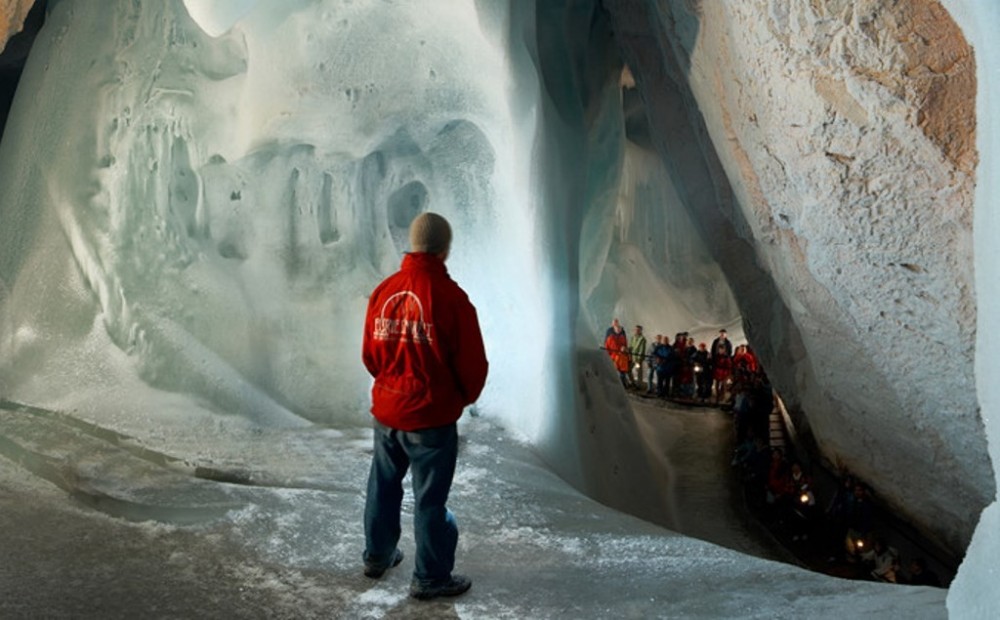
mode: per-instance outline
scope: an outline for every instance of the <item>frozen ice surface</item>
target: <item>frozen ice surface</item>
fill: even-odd
[[[0,150],[4,194],[0,198],[0,386],[8,398],[129,426],[184,411],[239,417],[264,426],[363,425],[370,381],[358,360],[362,314],[372,286],[399,265],[409,221],[422,210],[436,210],[450,219],[457,234],[448,268],[477,304],[491,362],[490,380],[479,404],[483,413],[502,417],[575,478],[576,425],[578,348],[591,351],[613,312],[652,331],[710,330],[740,318],[722,276],[680,209],[664,210],[678,198],[654,155],[624,141],[621,96],[609,38],[598,38],[608,64],[576,85],[551,80],[579,70],[573,58],[537,44],[538,30],[576,32],[562,25],[574,12],[537,10],[530,2],[387,3],[366,1],[89,3],[64,0],[53,5],[24,73]],[[582,58],[591,42],[568,37],[559,43]],[[594,90],[593,110],[584,109],[576,87]],[[631,279],[649,281],[650,286],[620,286]]]
[[[231,28],[238,20],[246,15],[257,4],[259,0],[184,0],[184,4],[192,18],[196,21],[203,31],[213,37],[221,35]]]
[[[225,429],[229,441],[206,449],[205,431],[164,433],[157,442],[125,442],[38,412],[30,415],[67,428],[60,446],[32,444],[33,431],[16,418],[17,407],[7,402],[0,411],[5,454],[16,444],[33,457],[25,468],[0,461],[1,549],[8,560],[0,570],[0,617],[371,618],[727,618],[944,617],[945,590],[841,580],[743,554],[671,532],[589,500],[553,474],[528,447],[485,418],[465,419],[461,424],[461,455],[450,504],[462,531],[456,569],[473,577],[473,589],[459,600],[421,603],[406,596],[413,559],[410,494],[404,506],[403,563],[378,582],[361,576],[363,490],[369,465],[369,430],[338,433]],[[169,522],[170,511],[159,511],[159,521],[115,508],[135,503],[183,506],[189,517],[224,500],[231,505],[224,513],[201,513],[201,519]],[[55,477],[83,488],[94,475],[101,484],[84,502],[69,502],[65,492],[44,479],[45,463],[64,467]],[[95,473],[84,459],[60,460],[69,450],[102,450],[100,461],[119,465]],[[185,452],[184,468],[174,467],[171,459]]]

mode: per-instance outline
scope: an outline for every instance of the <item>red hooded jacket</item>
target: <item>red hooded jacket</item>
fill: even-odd
[[[383,281],[370,296],[364,327],[362,356],[364,364],[375,380],[372,390],[372,413],[379,422],[391,428],[410,431],[449,425],[460,417],[464,407],[476,401],[484,387],[488,366],[476,312],[464,291],[449,277],[444,262],[434,254],[410,253],[405,255],[400,270]]]

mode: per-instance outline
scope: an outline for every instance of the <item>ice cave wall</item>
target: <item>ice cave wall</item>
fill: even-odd
[[[598,343],[612,312],[668,331],[731,324],[739,312],[718,268],[698,237],[652,149],[626,140],[620,58],[605,14],[592,0],[536,3],[235,2],[57,2],[49,3],[49,16],[30,56],[0,150],[5,189],[0,212],[0,383],[4,396],[77,415],[146,438],[197,414],[269,425],[365,425],[369,382],[358,362],[361,317],[368,291],[399,263],[411,217],[429,208],[446,214],[458,232],[449,268],[478,305],[492,365],[480,412],[502,418],[534,444],[561,475],[601,499],[663,523],[668,483],[650,478],[626,401]],[[688,265],[683,272],[671,268],[671,257]]]

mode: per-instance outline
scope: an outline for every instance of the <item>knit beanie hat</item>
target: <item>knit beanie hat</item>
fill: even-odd
[[[436,213],[426,212],[416,217],[411,224],[409,229],[410,245],[410,252],[423,252],[436,254],[449,250],[452,237],[451,228],[446,219]]]

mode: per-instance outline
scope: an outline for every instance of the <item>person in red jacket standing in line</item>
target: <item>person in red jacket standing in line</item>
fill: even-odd
[[[608,334],[605,341],[604,346],[616,368],[619,374],[620,380],[625,388],[630,387],[631,379],[629,375],[630,365],[630,361],[627,338],[621,325],[617,323],[618,319],[614,319],[616,323]]]
[[[446,507],[457,459],[458,441],[456,423],[466,406],[475,402],[484,387],[488,366],[476,312],[464,291],[449,276],[445,265],[453,235],[446,219],[434,213],[423,213],[413,220],[409,229],[411,252],[404,256],[400,270],[383,281],[370,296],[364,327],[362,358],[374,380],[371,411],[374,417],[374,451],[368,483],[364,518],[366,547],[363,557],[365,576],[379,578],[404,558],[397,546],[401,534],[400,512],[403,495],[402,482],[408,468],[412,467],[416,560],[409,595],[419,599],[461,595],[472,586],[469,578],[453,573],[458,534],[455,517]]]

